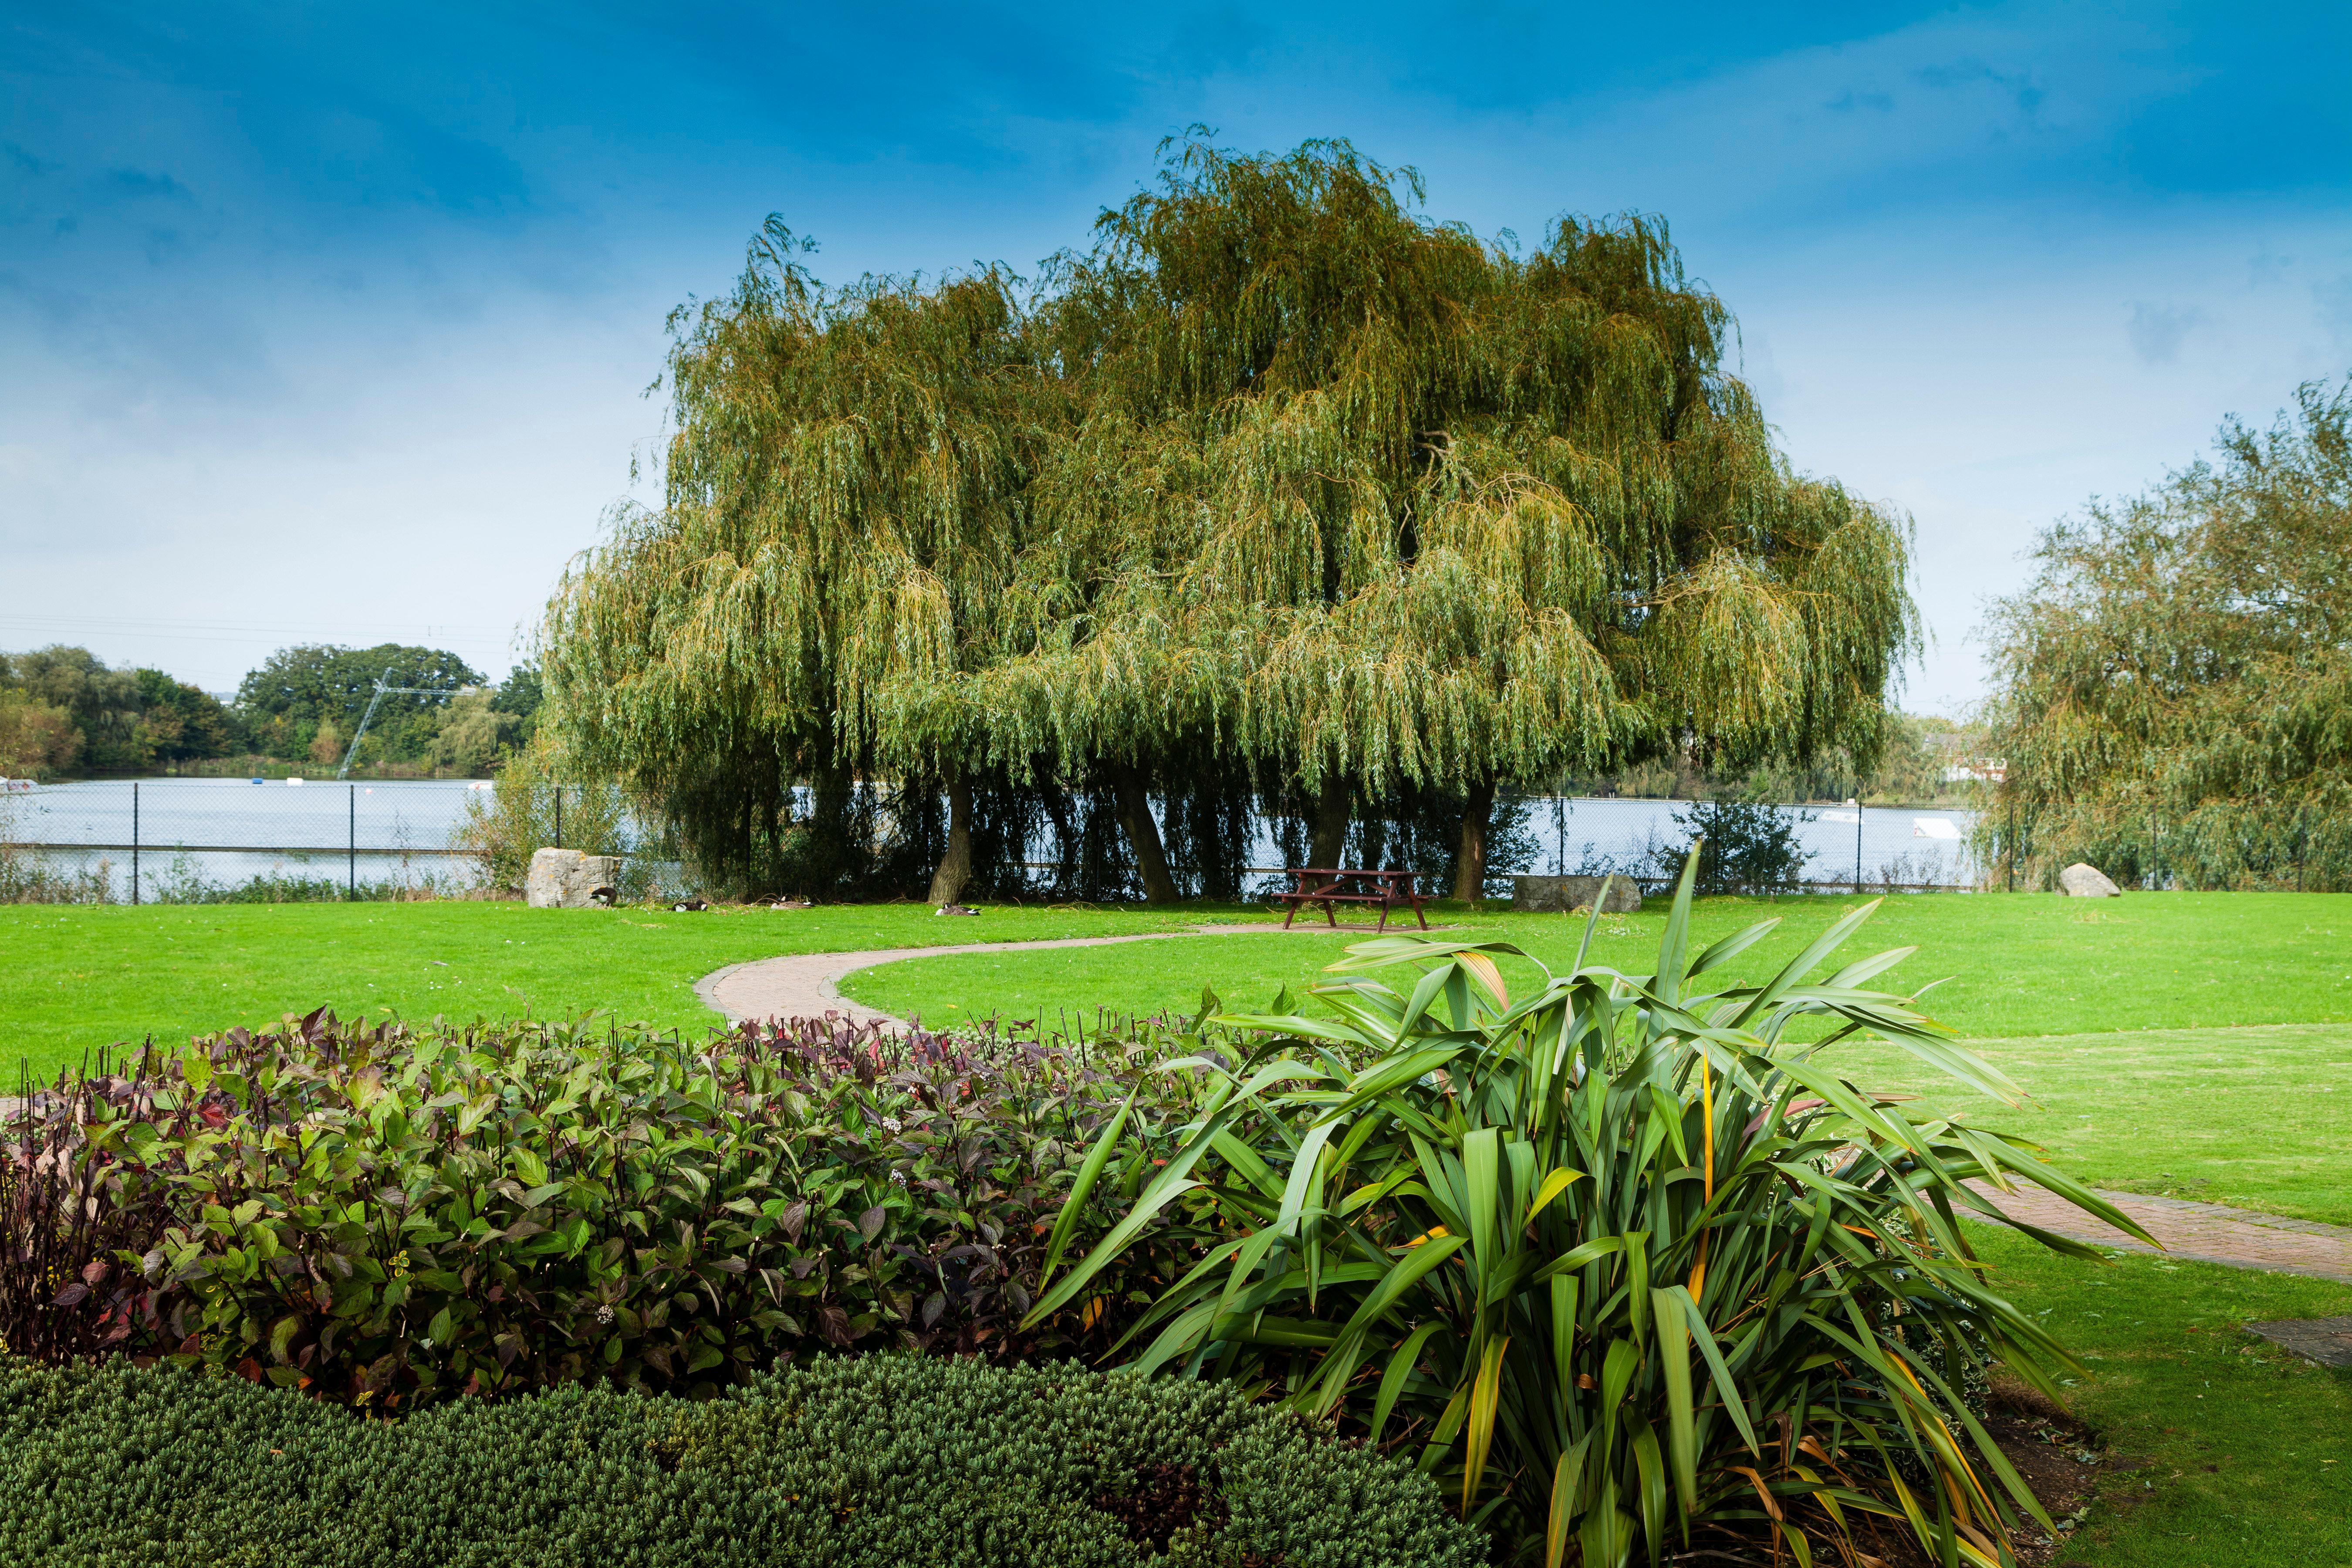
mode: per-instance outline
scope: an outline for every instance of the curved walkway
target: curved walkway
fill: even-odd
[[[695,989],[706,1004],[733,1021],[750,1018],[820,1017],[830,1012],[860,1022],[905,1029],[907,1021],[843,997],[837,983],[852,973],[884,963],[925,958],[971,953],[1091,947],[1192,937],[1259,933],[1332,935],[1328,928],[1299,925],[1288,929],[1270,923],[1207,924],[1182,931],[1036,941],[982,942],[925,947],[785,955],[727,966],[696,983]]]
[[[837,983],[852,973],[884,963],[966,953],[1090,947],[1201,936],[1329,931],[1326,928],[1266,924],[1199,926],[1188,931],[1079,938],[786,955],[731,965],[697,982],[697,994],[730,1020],[841,1015],[858,1022],[903,1029],[906,1021],[842,997]],[[2158,1239],[2168,1256],[2254,1269],[2294,1273],[2352,1283],[2352,1228],[2298,1220],[2218,1205],[2103,1190],[2098,1192]],[[2008,1193],[1986,1193],[2004,1212],[2025,1223],[2099,1246],[2147,1253],[2154,1250],[2105,1227],[2063,1200],[2032,1186]]]
[[[2352,1283],[2352,1228],[2301,1220],[2219,1205],[2097,1189],[2099,1196],[2113,1204],[2162,1244],[2166,1256],[2262,1270],[2294,1273]],[[2151,1254],[2157,1250],[2106,1227],[2064,1200],[2036,1187],[2024,1186],[2005,1194],[1979,1183],[1979,1190],[2012,1218],[2100,1247]]]

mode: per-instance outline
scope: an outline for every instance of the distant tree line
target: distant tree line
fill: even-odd
[[[247,676],[229,702],[152,668],[112,668],[87,648],[59,646],[0,657],[0,775],[41,777],[130,774],[247,760],[310,766],[339,766],[382,677],[390,685],[437,689],[447,695],[387,695],[382,700],[352,761],[362,769],[431,770],[469,776],[494,770],[530,742],[537,727],[541,689],[536,666],[520,666],[497,686],[447,650],[388,643],[362,649],[311,645],[283,648]]]
[[[1910,713],[1890,709],[1883,715],[1874,762],[1866,763],[1843,745],[1822,748],[1811,760],[1769,759],[1745,766],[1710,769],[1688,755],[1660,755],[1612,773],[1574,776],[1556,782],[1558,794],[1641,798],[1836,804],[1853,797],[1866,805],[1973,808],[1990,795],[1990,737],[1980,721]]]

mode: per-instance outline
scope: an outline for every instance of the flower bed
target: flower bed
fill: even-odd
[[[35,1097],[0,1173],[0,1342],[45,1361],[111,1352],[228,1371],[343,1402],[404,1409],[456,1392],[510,1393],[582,1380],[698,1394],[740,1382],[798,1350],[904,1348],[1013,1359],[1103,1349],[1172,1263],[1145,1246],[1124,1280],[1024,1331],[1041,1259],[1087,1138],[1135,1091],[1126,1164],[1107,1173],[1111,1188],[1137,1191],[1182,1086],[1150,1086],[1117,1045],[1054,1047],[995,1037],[891,1037],[833,1023],[751,1027],[699,1043],[646,1030],[527,1023],[422,1029],[346,1024],[320,1013],[257,1036],[237,1030]],[[1090,1244],[1119,1197],[1108,1191],[1069,1215],[1068,1236]]]

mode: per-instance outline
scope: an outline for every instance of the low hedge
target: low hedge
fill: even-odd
[[[1107,1288],[1027,1331],[1019,1327],[1075,1172],[1100,1123],[1135,1093],[1127,1155],[1069,1226],[1074,1256],[1097,1238],[1190,1108],[1181,1082],[1144,1074],[1117,1041],[1069,1044],[860,1031],[836,1020],[743,1028],[701,1041],[651,1030],[530,1022],[424,1027],[345,1023],[320,1012],[259,1034],[231,1030],[174,1053],[142,1052],[128,1071],[68,1079],[19,1105],[0,1164],[0,1348],[50,1363],[113,1352],[226,1370],[338,1402],[404,1409],[455,1393],[509,1393],[583,1380],[664,1393],[707,1394],[803,1350],[917,1349],[1011,1360],[1103,1352],[1141,1303],[1190,1262],[1146,1239]]]
[[[577,1386],[510,1400],[454,1402],[387,1421],[234,1379],[124,1363],[53,1368],[0,1362],[0,1561],[98,1568],[572,1568],[826,1564],[826,1568],[1109,1568],[1138,1563],[1225,1564],[1239,1568],[1459,1568],[1486,1561],[1485,1535],[1448,1518],[1430,1479],[1288,1412],[1252,1405],[1232,1386],[1097,1374],[1064,1365],[1002,1369],[944,1358],[883,1355],[821,1360],[695,1402]]]

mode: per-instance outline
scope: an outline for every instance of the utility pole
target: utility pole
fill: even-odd
[[[358,745],[364,735],[383,696],[399,694],[448,696],[456,694],[452,689],[394,687],[387,684],[394,673],[394,667],[388,667],[374,685],[374,690],[359,727],[342,756],[336,776],[337,781],[345,780]]]

